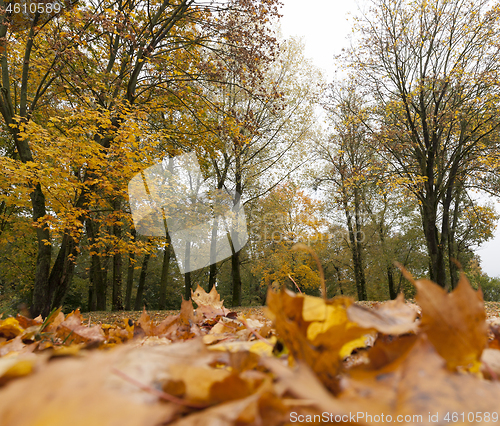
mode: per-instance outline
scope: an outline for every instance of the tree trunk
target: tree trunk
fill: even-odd
[[[113,273],[112,296],[112,310],[114,311],[123,310],[122,295],[122,254],[118,251],[113,256]],[[116,239],[117,239],[117,245],[121,239],[122,232],[121,225],[117,224],[113,224],[113,233]],[[120,199],[116,198],[113,201],[113,207],[116,213],[121,210],[121,204]]]
[[[393,300],[397,298],[397,293],[394,280],[393,268],[391,265],[387,265],[387,275],[389,291],[390,299]]]
[[[459,211],[459,207],[461,195],[461,191],[459,187],[455,196],[455,202],[453,214],[453,221],[451,229],[448,235],[448,256],[450,276],[451,291],[455,288],[458,283],[459,279],[459,272],[458,267],[453,260],[459,261],[459,254],[457,244],[455,237],[455,231],[457,227],[458,223]]]
[[[210,263],[209,276],[208,291],[210,292],[215,285],[216,281],[217,268],[216,261],[217,238],[218,226],[218,221],[217,218],[214,222],[214,225],[212,229],[211,243],[210,252]]]
[[[113,255],[113,277],[112,300],[112,310],[116,311],[119,310],[123,310],[122,295],[122,257],[120,253]]]
[[[169,234],[167,232],[167,244],[164,249],[164,254],[163,258],[162,271],[160,282],[159,303],[159,309],[162,310],[166,309],[166,297],[168,282],[170,266],[171,250],[171,242]]]
[[[232,291],[233,291],[232,306],[241,306],[242,301],[241,288],[240,259],[240,252],[235,250],[233,241],[238,241],[238,233],[233,231],[229,240],[232,252],[231,263]],[[242,185],[241,147],[237,144],[236,150],[235,173],[235,188],[236,192],[233,206],[236,206],[240,202],[242,193]]]
[[[126,289],[125,306],[125,310],[131,310],[131,301],[133,285],[134,278],[135,264],[135,251],[130,251],[129,255],[129,259],[127,271],[127,284]],[[132,242],[135,242],[136,234],[136,230],[132,226],[131,232],[132,238]]]
[[[96,296],[95,287],[94,287],[92,275],[90,275],[90,282],[88,294],[88,311],[91,312],[96,310]]]
[[[135,301],[134,310],[141,310],[143,303],[143,295],[144,291],[147,272],[148,265],[151,253],[146,253],[144,257],[140,275],[139,283],[136,297]]]
[[[104,281],[101,257],[96,253],[91,255],[91,267],[90,272],[91,280],[94,290],[93,298],[95,298],[94,308],[99,311],[106,311],[106,282]],[[85,221],[89,244],[93,244],[95,237],[95,229],[93,220],[89,218]]]
[[[336,270],[336,276],[340,293],[340,295],[344,295],[342,284],[342,280],[340,268],[338,266],[334,265],[334,269]]]
[[[62,304],[66,295],[73,275],[75,264],[75,259],[78,254],[77,243],[70,235],[64,234],[60,250],[51,271],[49,279],[49,285],[51,296],[53,295],[52,309],[59,308]]]
[[[186,242],[185,259],[185,270],[188,272],[185,272],[184,277],[185,284],[184,295],[184,299],[188,301],[191,297],[191,283],[190,262],[190,251],[191,243],[189,240]]]
[[[241,306],[242,301],[241,286],[240,265],[239,256],[240,252],[233,252],[231,259],[231,266],[232,288],[233,292],[232,303],[232,307]]]
[[[349,211],[347,203],[344,203],[345,212],[349,235],[350,247],[352,255],[354,274],[358,300],[367,300],[366,287],[366,283],[364,271],[362,254],[363,248],[361,238],[362,233],[359,211],[359,196],[357,190],[354,190],[355,196],[354,203],[355,205],[354,226],[352,222],[353,218],[351,212]]]
[[[384,230],[384,221],[383,217],[385,216],[385,211],[383,216],[382,214],[382,220],[377,224],[379,231],[379,236],[384,257],[384,260],[386,264],[386,271],[388,283],[389,295],[391,300],[396,299],[397,293],[394,280],[393,267],[390,261],[387,260],[386,254],[386,250]]]
[[[103,267],[103,263],[101,257],[95,254],[92,259],[95,263],[94,267],[96,288],[96,309],[99,311],[106,311],[107,307],[107,270]]]
[[[439,242],[439,233],[436,224],[436,213],[432,207],[428,204],[435,205],[427,199],[422,206],[422,216],[423,228],[429,255],[430,273],[430,279],[439,285],[444,288],[446,285],[446,274],[444,260],[444,248]]]
[[[50,312],[51,302],[51,298],[49,285],[49,281],[51,261],[51,244],[49,227],[43,226],[36,227],[36,232],[38,244],[38,251],[36,265],[32,304],[30,312],[33,317],[40,315],[47,317]],[[45,206],[45,197],[40,186],[39,182],[33,189],[32,193],[30,194],[32,203],[33,215],[33,221],[36,222],[46,215]]]

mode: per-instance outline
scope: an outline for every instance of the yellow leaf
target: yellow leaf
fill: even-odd
[[[9,339],[11,339],[22,333],[24,330],[20,325],[17,319],[13,318],[8,318],[4,320],[0,320],[0,336]]]

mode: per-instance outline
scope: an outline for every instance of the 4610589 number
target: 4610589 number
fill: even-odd
[[[60,12],[62,8],[61,4],[57,2],[51,3],[36,3],[38,2],[29,3],[11,3],[7,4],[5,8],[6,12],[11,13],[22,13],[26,14],[29,13],[33,14],[37,13],[43,14],[48,13],[46,14],[56,13]]]
[[[497,412],[463,412],[459,413],[455,412],[449,412],[445,414],[444,420],[448,422],[468,422],[472,423],[479,422],[491,422],[495,423],[499,421],[499,416]]]

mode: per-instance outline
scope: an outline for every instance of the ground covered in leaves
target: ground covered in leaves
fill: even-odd
[[[328,421],[364,425],[386,423],[413,424],[492,424],[500,422],[500,321],[498,304],[488,304],[486,310],[480,294],[462,277],[456,289],[450,294],[428,280],[416,280],[417,300],[405,303],[402,298],[384,303],[355,303],[345,296],[329,300],[288,292],[268,293],[268,307],[227,310],[215,290],[208,294],[199,287],[188,301],[183,301],[180,312],[101,313],[82,316],[78,310],[67,315],[55,310],[48,318],[31,319],[21,316],[0,319],[0,425],[5,426],[71,426],[235,425],[321,424]]]

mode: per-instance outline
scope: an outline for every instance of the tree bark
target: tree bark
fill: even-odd
[[[340,295],[344,295],[344,293],[342,285],[342,280],[340,267],[334,265],[334,269],[336,270],[336,276],[340,293]]]
[[[125,306],[125,310],[131,310],[131,303],[133,284],[134,279],[135,263],[135,253],[133,250],[129,252],[129,259],[127,271],[127,284],[126,289]],[[135,242],[136,236],[136,231],[134,227],[132,227],[131,232],[132,238],[132,242]]]
[[[33,317],[40,315],[47,317],[50,312],[51,302],[51,297],[49,283],[51,260],[51,241],[49,228],[43,224],[39,224],[36,230],[38,245],[38,251],[36,265],[32,304],[30,312]],[[46,215],[45,206],[45,197],[39,183],[35,185],[31,195],[33,218],[34,223]]]
[[[113,256],[113,274],[112,297],[112,310],[116,311],[119,310],[123,310],[122,295],[122,255],[118,249]],[[117,241],[117,246],[121,239],[122,233],[121,225],[115,223],[113,226],[113,233]],[[113,209],[117,212],[121,212],[121,200],[117,198],[113,199]]]
[[[240,252],[235,250],[234,246],[234,242],[238,242],[238,233],[231,229],[232,234],[229,240],[232,252],[231,263],[232,291],[233,289],[232,306],[241,306],[242,299],[241,292],[240,256]],[[236,149],[235,162],[235,191],[236,189],[235,199],[233,205],[235,206],[240,202],[243,188],[242,183],[242,177],[241,154],[242,150],[238,142],[235,148]]]
[[[94,290],[93,298],[95,298],[94,308],[99,311],[106,311],[106,282],[104,281],[102,264],[101,259],[97,252],[91,255],[91,265],[90,274],[92,283]],[[85,221],[89,244],[93,244],[95,237],[95,229],[93,220],[89,218]]]
[[[354,187],[354,224],[352,223],[353,219],[352,215],[348,208],[347,202],[344,202],[344,206],[349,235],[350,246],[352,255],[356,288],[359,301],[367,300],[366,283],[363,260],[363,245],[361,236],[362,234],[360,212],[360,199],[358,189]]]
[[[239,257],[240,252],[238,251],[232,254],[231,261],[231,267],[232,287],[233,291],[232,304],[233,307],[240,306],[242,302],[241,287],[240,264]]]
[[[461,193],[461,188],[459,187],[456,192],[455,199],[454,209],[453,214],[453,220],[451,229],[448,235],[448,259],[449,265],[450,279],[451,291],[455,288],[459,280],[459,271],[457,266],[453,260],[459,261],[459,252],[456,241],[455,236],[455,231],[458,225],[459,214]]]
[[[147,273],[148,264],[152,253],[146,253],[144,256],[143,262],[141,270],[138,288],[136,297],[135,301],[134,310],[141,310],[143,303],[143,295],[145,287],[145,284]]]
[[[444,260],[444,248],[440,245],[438,229],[436,225],[436,213],[435,209],[431,207],[434,203],[428,200],[422,204],[422,223],[428,251],[429,255],[430,275],[430,279],[439,285],[444,288],[446,284],[446,274]]]
[[[67,293],[73,275],[75,264],[75,260],[78,254],[77,243],[71,235],[64,234],[61,246],[55,262],[52,268],[49,280],[49,285],[51,296],[51,299],[53,293],[52,309],[59,308],[62,304]]]
[[[211,243],[210,252],[210,261],[209,276],[208,291],[210,292],[215,285],[216,281],[217,268],[216,261],[217,238],[218,226],[218,221],[216,218],[214,221],[214,225],[212,229]]]
[[[164,249],[164,253],[162,267],[162,272],[160,281],[159,304],[159,309],[163,310],[166,309],[166,297],[168,282],[170,266],[171,250],[171,242],[169,234],[167,232],[167,244]]]
[[[184,299],[188,301],[191,297],[191,282],[190,261],[190,253],[191,243],[189,240],[186,242],[185,259],[185,270],[189,272],[185,272],[184,277],[185,286],[184,291]]]

